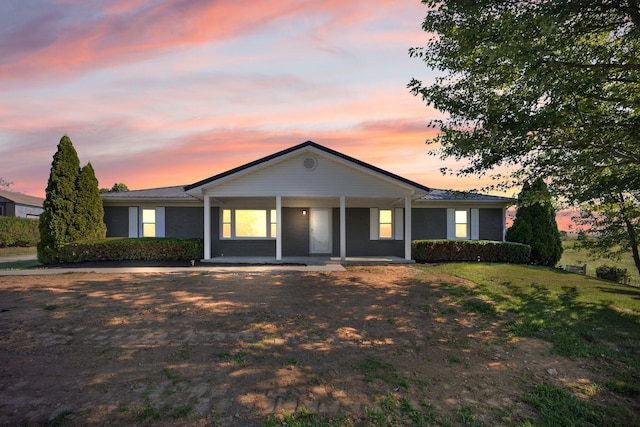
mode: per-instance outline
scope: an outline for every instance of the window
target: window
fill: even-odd
[[[379,235],[378,235],[380,239],[389,239],[393,238],[393,231],[392,210],[388,209],[380,209],[379,212]]]
[[[453,208],[447,208],[447,239],[465,239],[478,240],[480,226],[479,213],[480,209],[476,208],[465,209]]]
[[[235,238],[276,238],[277,218],[275,209],[270,210],[260,209],[223,209],[222,214],[222,238],[228,239]]]
[[[147,209],[149,208],[142,208],[142,237],[156,237],[156,212],[155,208]]]
[[[404,234],[403,222],[404,211],[402,208],[388,209],[370,208],[370,240],[404,240]]]
[[[455,237],[457,238],[464,239],[468,238],[468,214],[467,210],[455,210]]]

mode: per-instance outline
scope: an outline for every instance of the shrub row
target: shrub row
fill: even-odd
[[[119,238],[94,241],[72,243],[58,249],[56,255],[57,262],[68,263],[94,261],[117,261],[136,260],[159,261],[198,260],[203,257],[203,239],[193,238]]]
[[[458,241],[450,240],[417,240],[412,242],[412,256],[415,261],[420,262],[442,262],[465,261],[475,261],[505,263],[524,264],[529,264],[531,257],[531,247],[528,245],[510,242],[502,242],[478,240],[462,240]]]
[[[0,247],[26,247],[35,246],[39,240],[39,221],[36,219],[23,218],[17,217],[10,217],[0,216]]]

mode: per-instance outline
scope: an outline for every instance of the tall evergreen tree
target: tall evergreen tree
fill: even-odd
[[[518,198],[516,217],[512,226],[506,231],[506,240],[531,245],[531,260],[533,264],[553,267],[560,260],[563,250],[559,232],[555,218],[555,211],[548,188],[542,179],[538,178],[533,183],[525,182]]]
[[[106,227],[104,223],[104,209],[98,186],[98,180],[96,179],[94,170],[90,162],[81,169],[77,183],[76,208],[76,224],[79,238],[90,240],[106,238]]]
[[[40,241],[37,247],[39,261],[45,263],[51,263],[56,261],[56,249],[63,245],[77,240],[78,236],[75,224],[76,186],[80,172],[79,159],[69,137],[65,134],[59,142],[57,152],[54,154],[43,206],[44,210],[40,218]]]

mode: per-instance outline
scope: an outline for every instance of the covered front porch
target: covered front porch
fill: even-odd
[[[260,263],[312,262],[322,259],[336,259],[342,263],[394,263],[401,258],[404,262],[411,261],[411,208],[414,195],[404,195],[400,197],[349,197],[345,196],[323,197],[280,196],[270,197],[226,197],[204,194],[204,260],[220,263],[235,263],[238,258],[258,259]],[[260,227],[247,227],[239,222],[246,215],[259,218]],[[256,236],[247,236],[250,230],[260,230]],[[387,214],[388,220],[381,220],[382,212]]]

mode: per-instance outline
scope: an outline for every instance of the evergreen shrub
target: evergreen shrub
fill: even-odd
[[[36,219],[23,218],[17,217],[10,217],[0,216],[0,247],[27,247],[36,246],[39,240],[39,221]]]
[[[58,249],[57,254],[59,262],[64,263],[90,262],[97,261],[123,261],[134,260],[157,261],[185,261],[203,259],[203,240],[198,238],[111,238],[101,240],[77,242],[66,245]]]
[[[627,269],[618,268],[614,266],[606,265],[602,265],[596,268],[596,275],[598,278],[612,281],[620,283],[624,281],[625,276],[628,274]]]
[[[531,254],[531,247],[527,245],[518,243],[477,240],[417,240],[412,242],[412,258],[417,262],[439,262],[474,261],[504,263],[525,264],[529,263]]]

